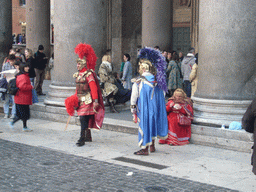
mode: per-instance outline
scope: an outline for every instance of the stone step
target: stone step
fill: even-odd
[[[252,134],[245,132],[244,130],[236,131],[207,126],[192,124],[191,129],[192,134],[191,139],[191,143],[232,150],[250,153],[253,142]],[[110,115],[108,106],[106,106],[106,113],[102,129],[133,134],[138,134],[138,125],[132,122],[131,117],[129,110],[129,105],[116,105],[117,110],[121,112],[120,114],[116,114]],[[30,107],[31,111],[31,117],[41,119],[66,123],[69,116],[66,111],[65,107],[58,107],[46,105],[43,103],[37,103]],[[78,116],[72,117],[69,123],[79,125],[80,123]],[[0,112],[2,108],[0,104]],[[119,118],[122,116],[122,119]]]

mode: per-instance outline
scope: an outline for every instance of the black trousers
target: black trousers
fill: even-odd
[[[88,115],[84,116],[80,116],[81,130],[80,136],[80,140],[85,139],[86,135],[86,131],[88,128],[89,118],[90,120],[91,115]]]

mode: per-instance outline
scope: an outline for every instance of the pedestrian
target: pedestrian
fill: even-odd
[[[172,96],[174,91],[178,88],[182,88],[182,84],[181,71],[178,61],[178,56],[179,55],[175,54],[171,57],[171,60],[168,65],[166,72],[168,77],[168,93],[171,97]]]
[[[136,155],[149,155],[148,149],[150,145],[150,153],[155,152],[155,139],[158,137],[163,139],[167,138],[168,130],[167,115],[165,107],[165,102],[164,91],[167,91],[166,80],[165,73],[166,63],[165,59],[159,51],[153,48],[148,47],[141,49],[139,57],[140,59],[139,68],[139,72],[141,76],[136,79],[132,87],[131,102],[131,111],[134,117],[134,121],[137,122],[138,117],[139,129],[138,134],[140,150],[134,153]]]
[[[188,53],[187,56],[186,55],[182,61],[181,66],[181,70],[183,78],[184,86],[184,90],[187,96],[187,97],[191,97],[191,83],[189,78],[190,72],[191,74],[192,67],[195,63],[195,50],[194,48],[190,48]]]
[[[35,89],[38,95],[46,95],[42,92],[42,88],[45,75],[45,70],[47,63],[48,58],[46,56],[43,52],[44,52],[44,48],[43,45],[39,45],[38,50],[34,55],[35,61],[35,70],[36,76]]]
[[[131,94],[131,90],[127,89],[124,88],[118,76],[118,74],[119,73],[115,72],[113,74],[115,78],[115,85],[117,86],[118,90],[118,91],[115,96],[114,98],[115,98],[117,104],[120,103],[124,104],[128,101],[130,100]]]
[[[104,98],[106,98],[106,99],[110,106],[110,111],[114,113],[119,113],[115,107],[115,102],[114,98],[118,90],[117,86],[115,84],[115,78],[113,75],[112,67],[111,63],[111,59],[110,55],[104,55],[102,59],[102,63],[101,64],[98,72],[100,79],[101,83],[105,86],[104,87],[102,90]]]
[[[2,66],[7,62],[9,62],[8,58],[11,54],[15,55],[16,53],[14,49],[10,49],[9,51],[9,55],[6,57],[5,58],[2,64]]]
[[[10,126],[13,128],[14,125],[17,121],[22,120],[23,124],[23,131],[26,132],[33,131],[27,127],[27,121],[30,117],[30,110],[29,105],[32,105],[32,91],[33,87],[31,84],[29,76],[29,64],[27,63],[22,63],[19,68],[19,72],[16,76],[16,85],[18,89],[18,90],[15,96],[14,97],[14,101],[16,105],[16,115],[12,122],[10,122]]]
[[[77,70],[79,71],[72,76],[76,79],[76,93],[65,100],[66,109],[69,115],[72,116],[74,115],[74,109],[76,109],[77,113],[80,118],[81,130],[79,139],[76,144],[78,147],[82,146],[87,142],[91,142],[92,140],[91,133],[90,129],[100,129],[102,125],[105,111],[103,101],[102,95],[97,77],[94,71],[95,70],[96,62],[97,58],[94,51],[90,45],[80,43],[75,47],[75,52],[79,57],[77,60]]]
[[[123,71],[122,81],[124,88],[129,89],[131,90],[132,86],[131,80],[132,78],[132,64],[130,62],[130,58],[131,58],[129,54],[127,54],[127,53],[123,55],[124,62],[125,62],[124,66]]]
[[[7,74],[3,73],[15,68],[14,65],[15,61],[16,63],[16,58],[14,54],[10,54],[12,55],[9,55],[6,63],[4,63],[2,70],[2,77],[6,79],[8,84],[10,80],[14,78],[15,74],[16,73],[8,73],[8,77],[7,79]],[[10,102],[12,105],[11,115],[10,118],[14,118],[16,113],[16,110],[14,100],[14,96],[9,94],[7,90],[7,94],[6,92],[5,97],[3,105],[5,115],[4,118],[8,118],[9,116],[9,114]]]
[[[182,51],[179,51],[179,60],[181,63],[184,57]]]
[[[34,78],[36,77],[35,68],[35,59],[33,57],[33,53],[31,49],[26,48],[25,51],[25,55],[26,63],[28,63],[29,67],[29,74],[30,80],[32,85],[34,86]]]
[[[242,125],[243,129],[250,133],[253,133],[254,143],[253,148],[252,146],[253,151],[251,159],[251,165],[253,166],[252,171],[256,176],[256,146],[255,148],[256,142],[256,120],[255,122],[256,116],[256,99],[254,99],[249,106],[246,111],[242,119]]]
[[[183,145],[188,144],[191,137],[191,120],[193,117],[193,111],[192,104],[191,100],[187,97],[185,93],[182,89],[179,88],[174,91],[174,93],[172,97],[168,99],[168,101],[166,105],[166,109],[168,118],[168,138],[164,140],[159,140],[159,144],[178,145]],[[185,124],[181,121],[186,120]]]
[[[195,56],[196,60],[195,59],[195,63],[192,67],[192,69],[189,77],[191,84],[191,95],[192,97],[195,93],[197,89],[198,79],[198,52]]]
[[[16,54],[15,55],[17,60],[21,61],[21,62],[25,63],[25,58],[24,54],[22,54],[20,49],[18,47],[16,50]]]

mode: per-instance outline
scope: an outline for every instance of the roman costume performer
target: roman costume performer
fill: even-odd
[[[168,128],[167,115],[165,107],[165,98],[164,94],[167,90],[165,70],[166,66],[166,62],[160,51],[147,47],[140,50],[139,59],[140,57],[139,68],[139,72],[141,76],[135,80],[132,87],[131,104],[131,112],[133,113],[136,123],[136,117],[137,115],[139,126],[139,134],[138,132],[139,145],[142,149],[134,153],[136,155],[149,155],[148,146],[150,146],[150,152],[155,152],[155,142],[154,140],[158,137],[162,139],[167,138],[168,132]]]
[[[76,144],[78,146],[83,146],[86,142],[90,142],[92,141],[90,129],[94,128],[95,129],[100,129],[102,125],[104,117],[104,106],[101,92],[97,78],[95,71],[94,73],[97,58],[94,51],[90,45],[81,43],[76,46],[75,52],[79,57],[77,60],[77,66],[78,72],[73,75],[76,80],[76,93],[65,100],[66,109],[69,115],[72,116],[74,115],[74,109],[76,109],[77,113],[80,118],[81,126],[81,131],[80,138]]]

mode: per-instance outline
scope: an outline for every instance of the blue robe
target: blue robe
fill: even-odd
[[[137,103],[137,112],[139,127],[139,132],[138,136],[139,142],[139,147],[144,148],[152,144],[152,139],[156,139],[157,137],[162,139],[166,139],[168,135],[168,127],[167,114],[165,104],[164,92],[157,86],[153,86],[154,76],[152,75],[144,77],[149,81],[150,85],[147,84],[146,80],[139,82],[143,84],[142,85]]]

